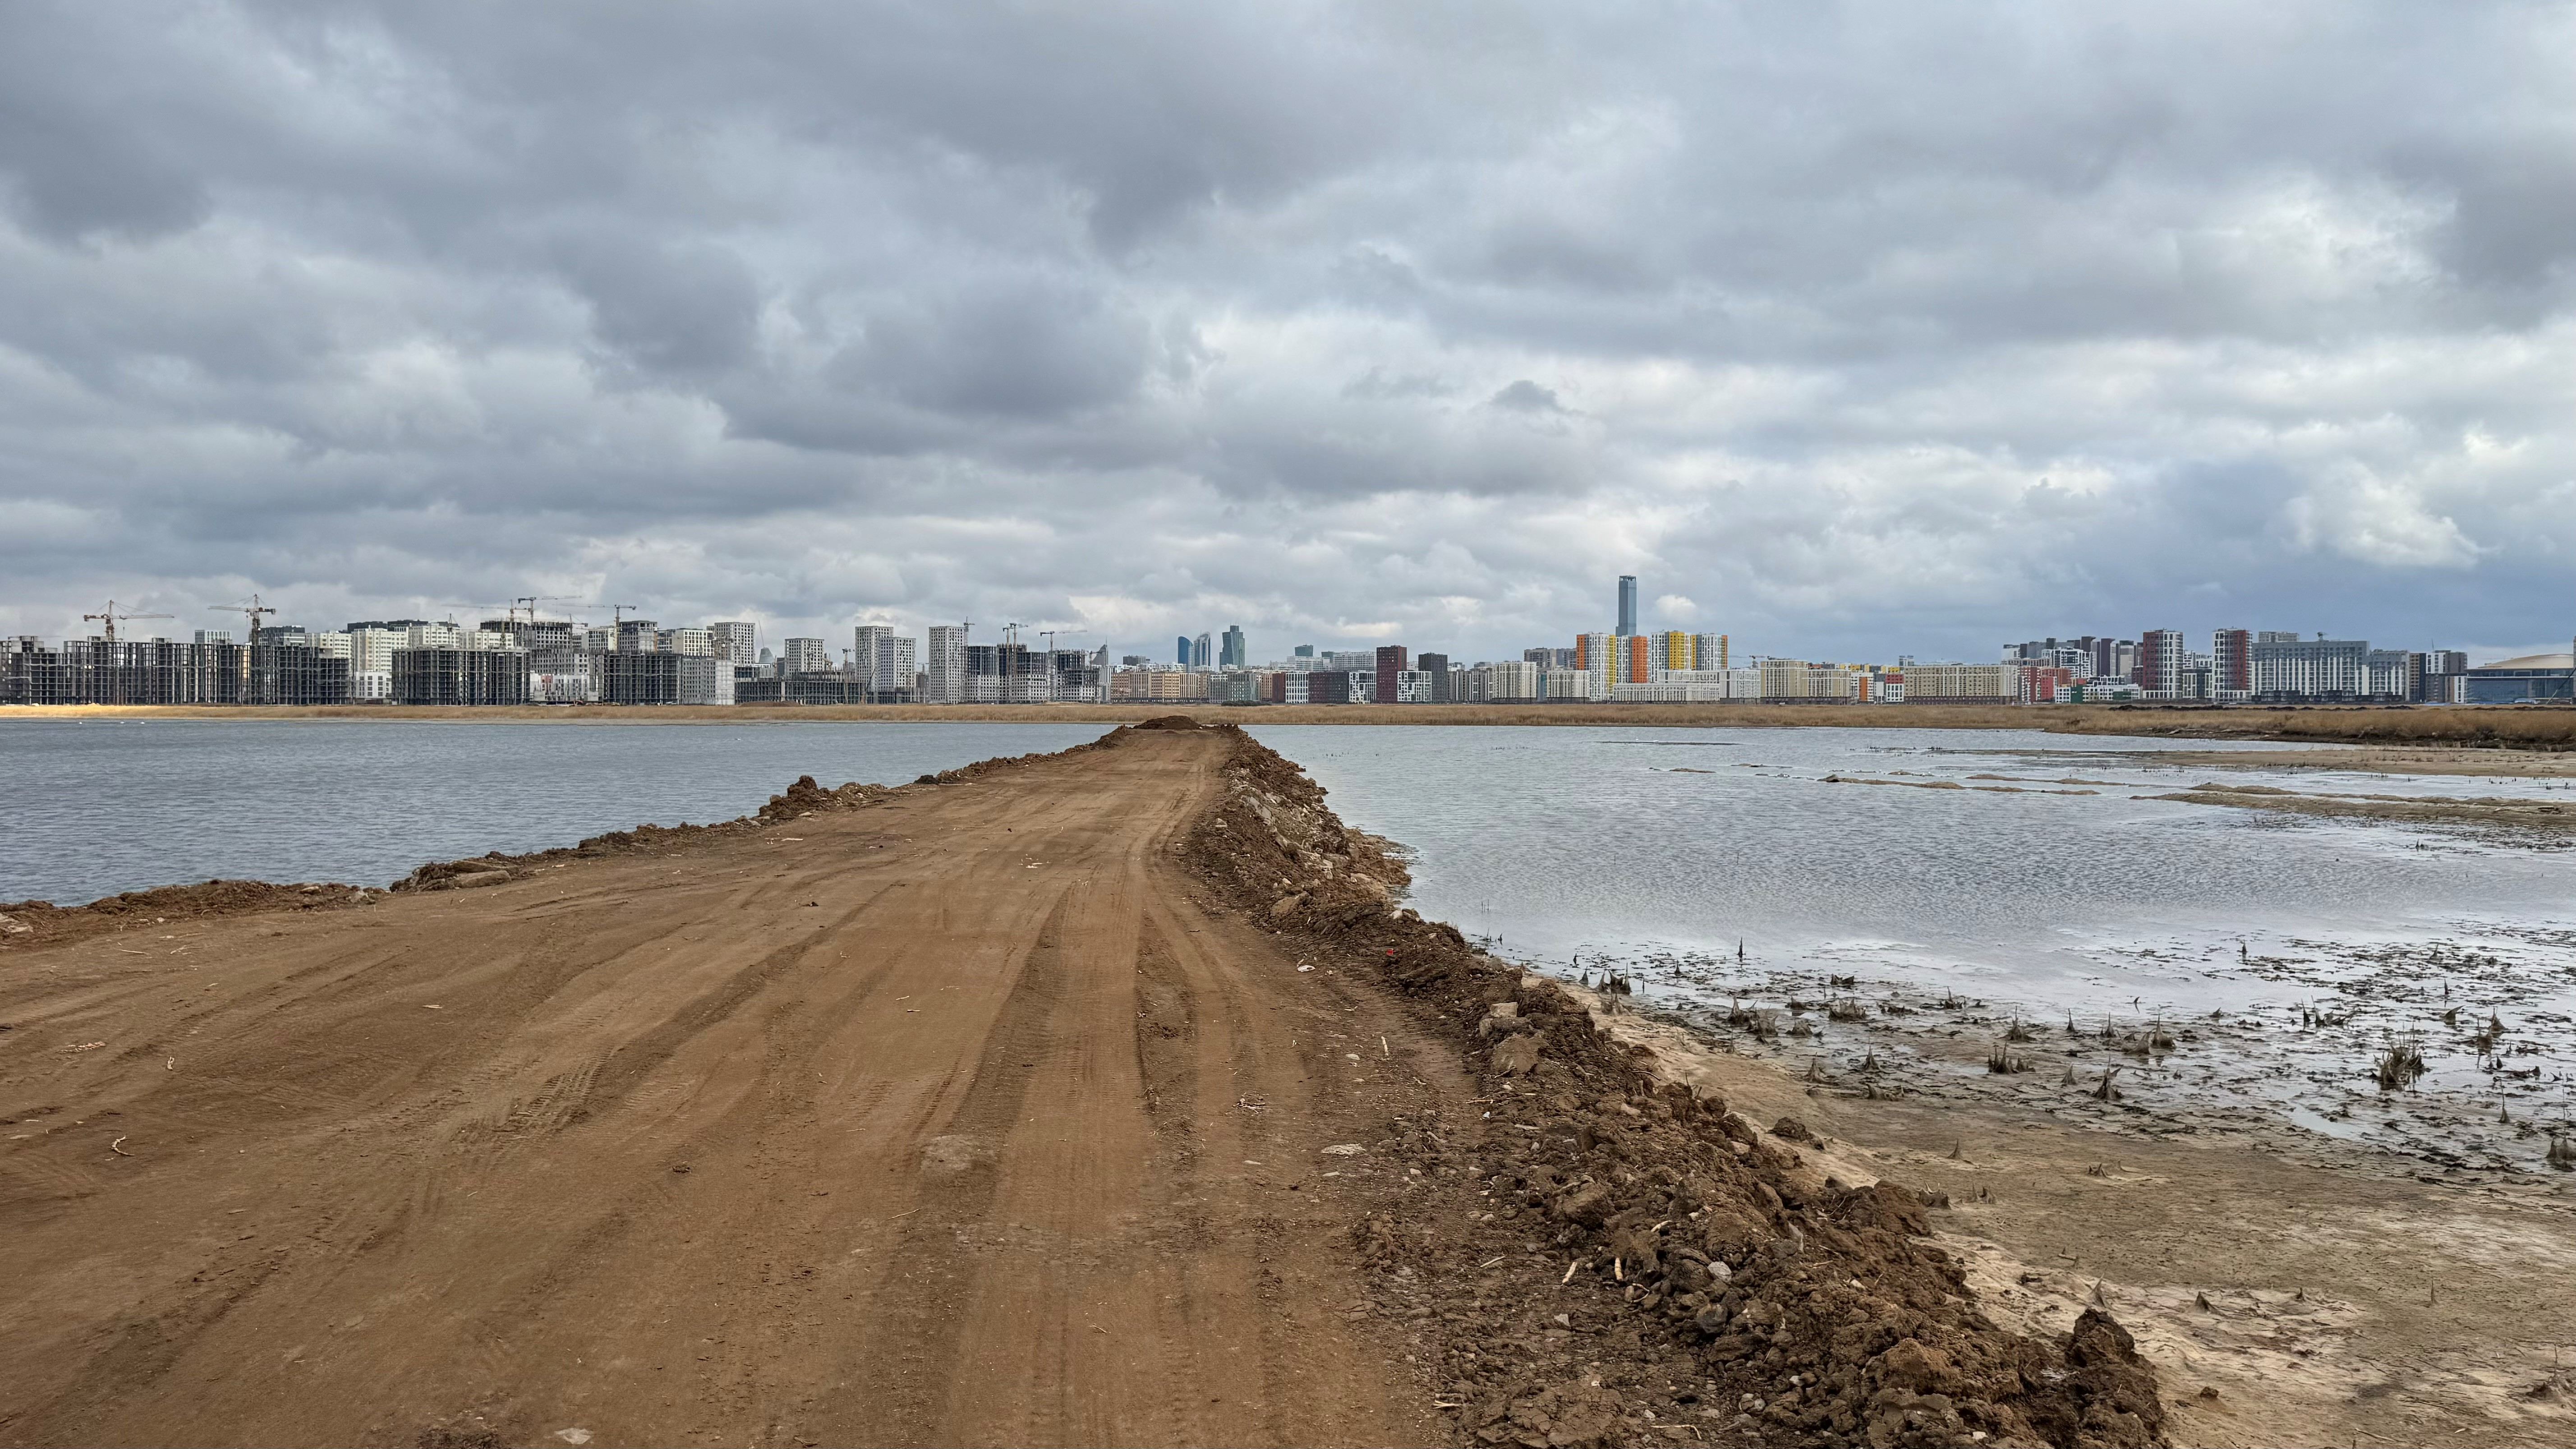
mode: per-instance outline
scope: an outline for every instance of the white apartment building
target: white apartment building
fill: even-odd
[[[2010,703],[2018,699],[2020,691],[2019,668],[2003,664],[1917,664],[1903,667],[1903,701],[1911,703]]]
[[[853,665],[870,691],[885,693],[913,688],[916,669],[916,641],[886,625],[861,625],[854,630]]]
[[[1859,693],[1853,671],[1828,665],[1822,666],[1794,660],[1764,660],[1758,668],[1760,699],[1783,702],[1850,703]]]
[[[716,636],[711,629],[682,627],[657,632],[657,647],[660,652],[679,654],[697,657],[720,658]]]
[[[719,621],[709,625],[708,630],[714,638],[717,658],[734,664],[751,664],[757,661],[755,624],[748,621]]]
[[[347,631],[352,674],[367,673],[391,673],[393,650],[408,647],[407,631],[373,628],[361,628]]]
[[[1535,663],[1528,661],[1500,661],[1480,665],[1470,673],[1467,693],[1470,701],[1479,703],[1535,701],[1542,697],[1541,671]]]
[[[1588,670],[1549,669],[1540,672],[1541,698],[1550,701],[1580,700],[1585,702],[1605,698],[1606,680]]]
[[[922,659],[924,703],[955,703],[965,701],[967,690],[966,659],[967,628],[961,625],[930,625],[926,632],[926,658]]]
[[[415,649],[432,648],[460,649],[470,647],[466,632],[452,622],[430,622],[409,625],[403,633],[404,643],[398,647]]]
[[[792,674],[828,672],[834,667],[829,652],[820,638],[790,638],[785,641],[781,657],[783,673]]]

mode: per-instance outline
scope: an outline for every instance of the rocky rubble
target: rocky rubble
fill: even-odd
[[[1842,1183],[1805,1160],[1806,1127],[1788,1118],[1769,1130],[1663,1076],[1653,1055],[1615,1045],[1568,992],[1472,949],[1455,929],[1394,904],[1406,875],[1380,846],[1339,825],[1313,781],[1237,730],[1224,798],[1183,843],[1195,866],[1265,928],[1301,937],[1301,956],[1372,974],[1396,990],[1419,1025],[1455,1046],[1480,1089],[1471,1119],[1396,1119],[1372,1148],[1448,1189],[1395,1194],[1355,1230],[1355,1245],[1381,1286],[1374,1299],[1432,1354],[1460,1444],[1570,1446],[1651,1443],[2148,1446],[2162,1443],[2163,1410],[2152,1374],[2121,1327],[2096,1309],[2055,1339],[2007,1332],[1981,1312],[1957,1262],[1931,1244],[1921,1196],[1893,1183]]]

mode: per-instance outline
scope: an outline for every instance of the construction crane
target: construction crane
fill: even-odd
[[[107,643],[114,644],[117,640],[116,624],[121,620],[146,619],[168,619],[175,616],[164,613],[120,612],[111,598],[103,612],[82,615],[84,621],[103,621],[103,637]]]
[[[221,612],[238,612],[245,615],[248,626],[248,637],[245,642],[255,644],[260,627],[259,620],[264,616],[275,616],[279,611],[276,607],[263,605],[259,596],[254,593],[247,604],[227,606],[209,606],[210,611]]]
[[[579,605],[589,602],[572,596],[519,596],[514,603],[526,606],[529,623],[534,624],[537,620],[537,605],[544,602],[561,602]]]

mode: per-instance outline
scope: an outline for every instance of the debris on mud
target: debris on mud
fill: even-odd
[[[2165,1442],[2158,1386],[2126,1331],[2096,1308],[2053,1339],[2006,1331],[1980,1309],[1960,1263],[1929,1241],[1922,1194],[1891,1183],[1843,1183],[1800,1155],[1813,1134],[1793,1117],[1767,1131],[1669,1076],[1649,1049],[1616,1044],[1569,992],[1476,950],[1455,930],[1396,904],[1407,875],[1386,847],[1340,825],[1317,786],[1288,761],[1237,731],[1223,799],[1184,843],[1201,874],[1238,901],[1260,929],[1303,936],[1301,952],[1395,987],[1428,1035],[1451,1044],[1480,1085],[1481,1117],[1396,1121],[1373,1147],[1452,1189],[1402,1195],[1354,1227],[1354,1245],[1371,1273],[1387,1282],[1431,1358],[1457,1443],[1580,1446],[1659,1442],[1854,1445],[2155,1445]]]

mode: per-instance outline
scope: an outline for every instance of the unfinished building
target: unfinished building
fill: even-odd
[[[523,651],[432,647],[397,649],[392,653],[392,695],[397,704],[444,706],[513,705],[528,703],[529,682],[528,657]]]

